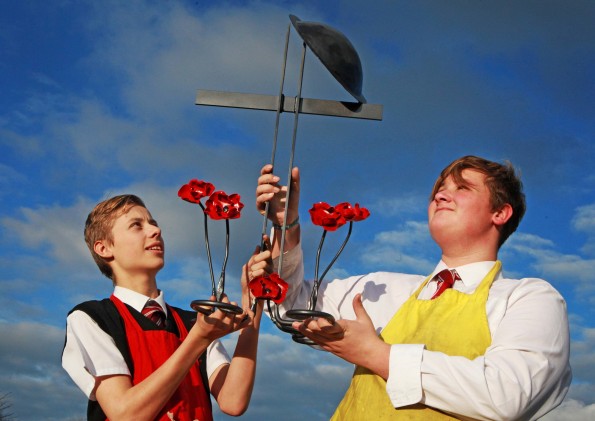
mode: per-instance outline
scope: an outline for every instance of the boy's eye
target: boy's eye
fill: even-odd
[[[130,226],[131,228],[136,227],[140,227],[141,225],[141,223],[137,221],[136,221],[132,223],[131,224]]]

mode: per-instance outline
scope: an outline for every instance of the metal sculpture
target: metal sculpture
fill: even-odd
[[[206,90],[198,90],[195,105],[214,106],[275,111],[276,117],[272,149],[271,164],[275,166],[278,133],[281,113],[286,112],[294,114],[292,141],[288,169],[288,179],[291,180],[291,170],[294,165],[294,160],[299,114],[309,114],[375,120],[382,120],[383,105],[368,104],[362,92],[363,76],[361,62],[356,50],[346,36],[337,30],[323,23],[303,21],[293,15],[289,15],[290,23],[287,29],[280,87],[278,96],[257,94],[234,93]],[[306,54],[308,47],[332,75],[357,102],[350,102],[302,98],[301,94]],[[314,287],[308,309],[293,309],[286,313],[291,319],[282,318],[277,305],[267,301],[269,313],[274,324],[281,330],[291,334],[294,341],[306,344],[313,344],[291,326],[293,321],[313,317],[324,317],[333,323],[334,319],[331,314],[315,311],[316,299],[320,282]],[[292,26],[303,40],[296,97],[287,97],[283,94],[290,34]],[[285,231],[287,223],[287,210],[286,208],[281,233],[281,246],[278,264],[278,274],[282,277]],[[267,233],[267,215],[269,210],[268,203],[265,208],[262,235]],[[286,195],[287,203],[291,194],[291,183],[289,183]]]

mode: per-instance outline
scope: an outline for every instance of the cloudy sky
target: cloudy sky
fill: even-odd
[[[191,300],[208,297],[210,285],[198,208],[176,198],[178,188],[192,178],[202,179],[229,193],[239,193],[246,206],[241,219],[232,221],[227,293],[238,300],[238,271],[258,242],[262,222],[254,207],[254,186],[260,167],[270,160],[275,113],[193,105],[197,89],[276,95],[279,89],[285,37],[291,13],[306,21],[324,22],[343,32],[354,43],[364,66],[363,92],[370,103],[384,105],[383,122],[307,115],[300,116],[295,163],[302,169],[302,211],[307,273],[313,277],[313,259],[321,232],[308,223],[306,211],[315,202],[358,202],[370,209],[372,217],[354,227],[353,237],[329,277],[383,270],[428,274],[440,257],[426,230],[426,203],[435,177],[446,164],[461,155],[474,154],[498,161],[510,160],[522,172],[529,208],[519,230],[500,251],[506,274],[512,277],[541,277],[551,282],[566,298],[571,322],[573,383],[564,405],[550,416],[550,420],[586,420],[595,417],[595,283],[590,271],[595,270],[595,42],[595,3],[588,1],[323,1],[204,1],[176,0],[0,2],[0,396],[6,395],[18,420],[81,420],[85,413],[85,398],[60,367],[66,313],[79,301],[109,296],[112,286],[97,270],[83,242],[83,222],[95,202],[125,192],[141,195],[164,230],[167,249],[166,266],[158,278],[171,304],[187,307]],[[353,368],[336,358],[292,342],[267,320],[263,322],[256,387],[246,420],[258,419],[323,420],[329,417],[347,385]],[[303,97],[347,101],[353,100],[312,54],[307,52]],[[295,96],[301,43],[297,33],[291,32],[285,95]],[[286,175],[293,116],[282,114],[277,161],[280,175]],[[221,263],[223,233],[221,225],[210,225],[215,268]],[[324,256],[329,256],[342,236],[340,230],[327,240]],[[224,341],[232,351],[235,338]]]

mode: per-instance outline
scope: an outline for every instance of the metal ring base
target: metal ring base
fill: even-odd
[[[205,315],[209,315],[213,313],[217,309],[218,309],[224,312],[236,314],[240,314],[244,311],[240,306],[234,305],[230,303],[226,303],[218,301],[208,300],[193,300],[190,305],[192,309]],[[208,307],[210,308],[203,308]]]
[[[335,323],[335,318],[331,315],[327,313],[319,311],[312,310],[298,309],[293,309],[295,310],[290,310],[285,314],[292,319],[297,320],[304,320],[308,318],[323,318],[327,320],[331,324]]]

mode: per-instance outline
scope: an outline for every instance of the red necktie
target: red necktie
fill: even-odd
[[[461,279],[456,270],[445,269],[440,272],[433,278],[437,280],[437,289],[431,299],[434,299],[441,295],[445,290],[453,286],[454,282]]]
[[[145,305],[141,313],[151,320],[158,326],[164,325],[165,319],[166,317],[161,306],[157,302],[153,300],[149,300]]]

